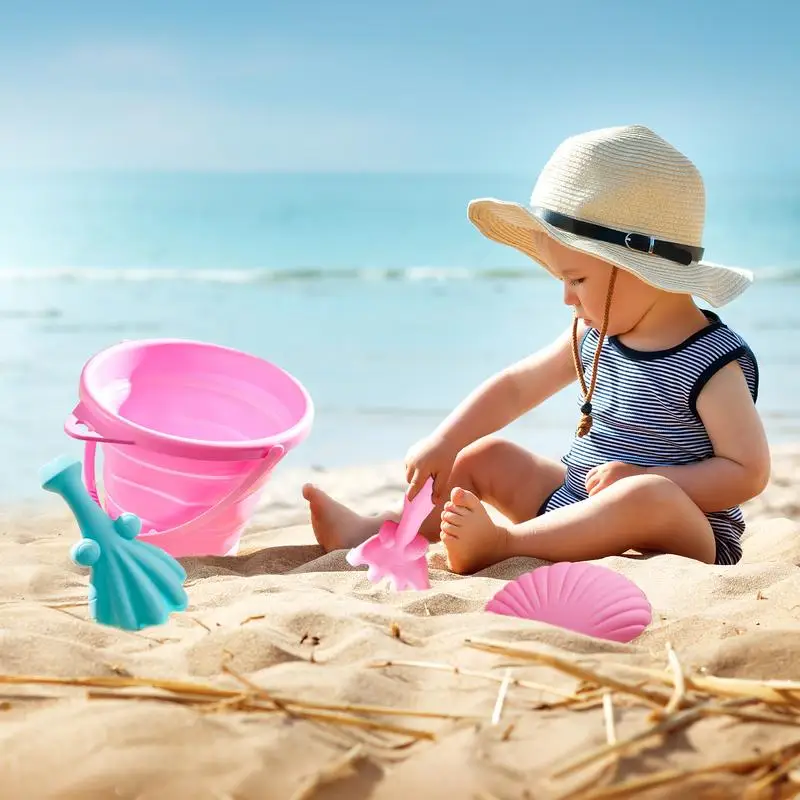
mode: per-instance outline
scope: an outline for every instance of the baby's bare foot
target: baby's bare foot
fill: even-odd
[[[320,489],[310,484],[305,484],[302,491],[303,496],[309,503],[312,525],[316,539],[326,552],[339,549],[351,549],[378,532],[383,521],[384,517],[366,517],[358,514],[332,498]]]
[[[447,552],[448,563],[452,571],[458,574],[469,574],[508,558],[508,533],[493,522],[481,502],[472,492],[459,488],[453,488],[450,501],[445,505],[442,513],[441,538]]]

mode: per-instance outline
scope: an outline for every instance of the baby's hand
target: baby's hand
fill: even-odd
[[[610,486],[618,481],[628,477],[647,474],[646,468],[617,461],[612,461],[595,467],[589,471],[586,477],[585,484],[588,495],[591,496]]]
[[[406,457],[407,480],[410,485],[407,494],[409,501],[414,499],[429,477],[433,477],[433,500],[435,504],[445,500],[448,482],[458,450],[445,437],[432,435],[413,446],[409,451]]]

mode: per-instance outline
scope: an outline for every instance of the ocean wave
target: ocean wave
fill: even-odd
[[[12,320],[16,321],[23,320],[54,320],[60,318],[63,313],[61,309],[49,307],[39,309],[35,308],[31,309],[21,308],[0,308],[0,320]]]
[[[542,277],[541,271],[536,269],[492,268],[479,269],[414,266],[410,267],[366,268],[329,268],[297,267],[281,269],[200,269],[178,268],[78,268],[0,269],[0,282],[13,283],[54,281],[68,283],[101,282],[121,283],[160,282],[236,284],[281,283],[420,281],[489,280],[530,280]]]
[[[9,283],[52,282],[75,283],[99,282],[116,283],[139,283],[162,282],[229,284],[352,282],[422,281],[439,282],[466,281],[531,281],[543,279],[547,274],[544,270],[533,267],[451,267],[409,266],[411,267],[337,268],[296,267],[281,269],[205,269],[183,268],[70,268],[0,269],[0,282]],[[800,283],[800,265],[782,267],[763,267],[754,271],[757,280],[782,283]]]
[[[795,266],[779,267],[765,267],[754,271],[756,280],[783,283],[796,283],[800,282],[800,264]]]

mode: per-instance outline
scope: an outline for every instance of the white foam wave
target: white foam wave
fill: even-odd
[[[537,280],[546,277],[545,271],[537,268],[495,267],[480,268],[454,267],[412,266],[396,268],[333,268],[301,267],[281,269],[234,269],[154,268],[88,268],[74,267],[27,269],[0,269],[0,283],[56,282],[75,283],[95,282],[118,283],[143,283],[158,282],[234,284],[283,283],[307,283],[337,281],[371,282],[394,281],[421,281],[442,282],[483,280],[495,281]],[[756,271],[756,280],[775,282],[800,282],[800,266],[785,267],[764,267]]]

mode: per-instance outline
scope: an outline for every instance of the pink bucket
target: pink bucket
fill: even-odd
[[[80,379],[78,404],[64,425],[67,434],[85,441],[84,478],[88,491],[98,503],[95,472],[96,445],[103,444],[103,506],[112,519],[127,511],[142,519],[142,537],[175,557],[236,554],[241,534],[257,506],[260,494],[274,466],[309,434],[314,412],[310,395],[295,378],[271,363],[236,350],[195,341],[166,339],[122,342],[97,354],[85,364]]]

